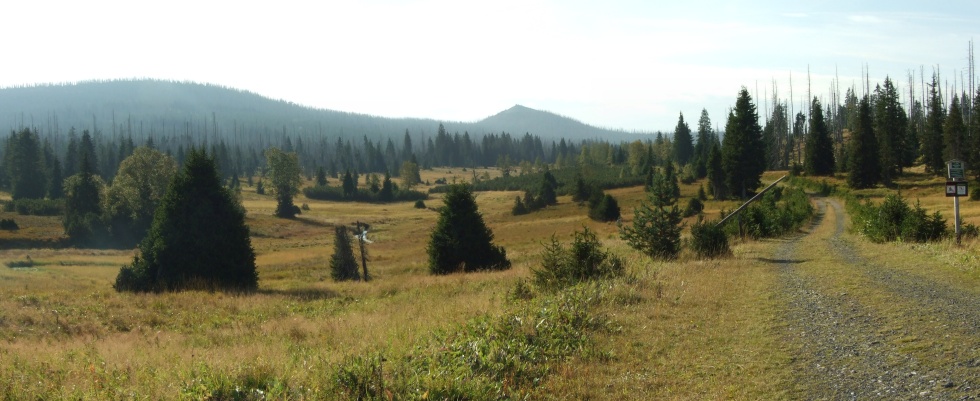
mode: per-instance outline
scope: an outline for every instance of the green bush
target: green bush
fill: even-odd
[[[572,245],[568,249],[553,236],[545,246],[541,268],[532,270],[533,280],[536,286],[545,289],[557,289],[573,285],[579,282],[619,276],[623,275],[625,271],[621,259],[603,250],[601,244],[591,230],[585,228],[583,232],[574,232]]]
[[[423,200],[419,199],[421,200],[417,200],[414,205],[414,208],[419,209],[425,209],[426,207],[426,206]]]
[[[713,258],[731,255],[731,251],[729,245],[728,236],[723,227],[716,227],[716,222],[712,221],[705,222],[700,217],[697,222],[691,227],[691,238],[690,243],[692,249],[698,257],[705,258]]]
[[[18,230],[19,226],[18,225],[14,219],[0,219],[0,229],[5,230]]]
[[[21,215],[48,216],[59,216],[64,214],[64,199],[58,199],[52,200],[50,199],[16,199],[18,200],[7,201],[4,205],[5,212],[15,212]]]
[[[701,213],[704,209],[704,205],[702,201],[697,198],[690,198],[685,209],[683,213],[684,217],[689,217],[694,216]]]
[[[763,195],[761,200],[743,209],[739,218],[731,221],[740,221],[746,235],[753,238],[769,238],[779,236],[799,228],[813,216],[813,208],[806,193],[801,189],[777,187]],[[727,224],[725,227],[729,234],[736,234],[739,228],[734,224]]]
[[[929,216],[917,201],[914,207],[908,205],[907,201],[897,194],[890,194],[879,204],[875,204],[869,201],[863,203],[856,201],[849,203],[851,210],[853,226],[870,240],[878,243],[894,241],[917,242],[924,242],[938,240],[948,236],[948,229],[945,220],[938,211]]]
[[[599,201],[590,206],[589,216],[592,220],[604,222],[609,222],[618,220],[621,215],[621,211],[615,198],[608,194],[603,194]]]
[[[376,203],[383,203],[405,201],[416,201],[428,199],[427,193],[412,190],[400,189],[391,189],[390,192],[382,191],[375,193],[368,191],[358,191],[345,195],[342,187],[324,186],[305,187],[302,191],[307,198],[318,200],[339,201],[352,201]]]

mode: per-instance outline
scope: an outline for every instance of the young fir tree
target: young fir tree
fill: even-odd
[[[89,246],[98,244],[104,237],[106,233],[102,219],[102,193],[105,186],[101,179],[94,173],[87,154],[82,154],[78,173],[67,179],[65,185],[65,212],[63,223],[65,233],[71,241],[77,244]]]
[[[43,199],[47,192],[47,179],[40,141],[36,132],[24,127],[20,132],[12,132],[7,142],[7,147],[5,153],[5,166],[11,188],[11,196],[13,200],[24,199]]]
[[[873,120],[869,97],[865,95],[860,101],[855,130],[850,139],[850,148],[848,185],[852,188],[860,189],[874,187],[880,180],[880,166],[878,146],[873,127]]]
[[[945,160],[964,160],[967,154],[968,149],[967,128],[964,122],[959,100],[955,95],[950,103],[949,112],[944,122],[943,129],[945,150],[944,155]]]
[[[680,113],[678,122],[675,128],[673,139],[673,158],[679,165],[683,166],[689,163],[694,154],[694,145],[690,127],[685,121],[682,113]]]
[[[529,211],[525,205],[522,201],[520,196],[516,196],[514,205],[512,209],[512,215],[516,216],[521,215],[527,214]]]
[[[386,172],[381,187],[378,193],[378,199],[383,202],[391,202],[394,198],[394,189],[390,174],[387,170]]]
[[[930,89],[928,103],[928,112],[921,143],[922,151],[922,158],[926,167],[926,171],[941,176],[946,174],[945,163],[943,156],[944,147],[943,140],[943,128],[945,121],[946,113],[938,92],[938,77],[934,75]]]
[[[248,227],[245,223],[245,210],[221,184],[215,161],[202,150],[192,149],[183,167],[173,179],[156,212],[151,229],[139,246],[139,252],[131,264],[121,269],[114,286],[117,291],[175,291],[187,289],[249,291],[257,289],[258,277],[255,262],[255,254],[251,245]]]
[[[815,96],[811,104],[811,114],[809,132],[805,149],[804,162],[804,169],[807,175],[814,176],[828,176],[833,174],[835,170],[833,143],[828,131],[824,118],[821,103]]]
[[[329,263],[333,280],[337,281],[356,280],[360,280],[360,276],[357,261],[354,255],[349,232],[346,226],[340,225],[335,227],[334,253],[331,258]]]
[[[326,186],[327,184],[326,172],[322,166],[318,166],[315,177],[315,185],[318,186]]]
[[[729,116],[722,144],[722,164],[725,175],[725,182],[728,188],[743,199],[748,197],[750,193],[759,187],[766,160],[765,147],[762,141],[762,130],[758,121],[758,113],[747,90],[744,86],[739,93],[734,110]]]
[[[697,141],[694,146],[694,151],[693,160],[695,167],[695,178],[700,179],[707,177],[707,161],[709,156],[710,150],[714,143],[712,139],[713,135],[711,125],[711,121],[706,109],[702,109],[701,115],[698,122],[698,132]]]
[[[725,183],[725,174],[722,163],[722,153],[718,144],[713,144],[710,150],[706,165],[707,169],[707,176],[712,195],[714,199],[723,199],[728,197],[728,188]]]
[[[618,220],[620,217],[621,211],[614,197],[608,194],[602,194],[599,200],[589,209],[589,217],[593,220],[604,222],[609,222]]]
[[[510,268],[511,263],[506,257],[505,249],[492,243],[494,235],[484,222],[468,184],[452,184],[444,196],[444,206],[440,209],[437,224],[431,235],[427,250],[429,258],[429,271],[434,274],[444,274],[485,270],[501,270]]]
[[[291,218],[295,217],[298,209],[293,203],[294,196],[298,193],[299,186],[302,181],[300,168],[297,154],[293,152],[284,152],[276,148],[271,148],[266,151],[267,162],[270,168],[270,179],[277,201],[277,205],[275,213],[276,217]]]
[[[902,172],[904,151],[907,137],[908,118],[904,109],[901,104],[901,100],[897,91],[890,78],[886,77],[884,84],[876,92],[877,97],[874,103],[874,130],[879,143],[880,167],[882,183],[890,184]]]
[[[621,235],[632,247],[656,259],[674,259],[680,251],[680,236],[682,228],[682,216],[677,204],[678,198],[675,194],[674,189],[677,185],[676,180],[670,183],[665,174],[654,173],[653,183],[648,194],[648,201],[641,203],[634,211],[634,218],[632,226],[623,228]]]

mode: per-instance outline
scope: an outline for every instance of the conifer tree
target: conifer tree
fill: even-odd
[[[723,168],[720,146],[716,143],[711,147],[707,161],[707,176],[712,193],[713,199],[723,199],[728,197],[729,191],[725,181],[725,172]]]
[[[174,291],[188,289],[247,291],[256,290],[258,282],[254,251],[251,245],[248,227],[245,223],[245,211],[230,192],[222,186],[215,161],[202,150],[191,149],[183,167],[174,178],[160,204],[149,232],[139,246],[139,252],[131,264],[121,269],[115,284],[116,291]]]
[[[727,187],[737,195],[744,199],[761,184],[760,180],[765,168],[765,147],[762,141],[762,130],[759,124],[756,109],[746,88],[742,87],[737,99],[734,111],[730,113],[722,143],[722,166],[725,173],[725,182]]]
[[[702,111],[698,123],[697,141],[694,146],[694,153],[693,158],[695,166],[695,178],[700,179],[707,177],[707,161],[711,148],[714,144],[710,118],[705,108]]]
[[[684,120],[683,114],[680,113],[678,122],[675,128],[673,139],[673,158],[679,165],[684,166],[690,161],[694,153],[694,145],[690,127]]]
[[[943,157],[944,146],[943,141],[943,128],[945,121],[946,113],[938,92],[938,77],[934,75],[930,89],[928,103],[928,112],[921,145],[922,149],[922,158],[927,171],[940,176],[945,175],[945,161]]]
[[[315,185],[318,186],[326,186],[327,184],[326,172],[322,166],[319,166],[317,169],[315,179]]]
[[[903,165],[903,155],[906,144],[908,123],[906,113],[901,104],[901,100],[893,83],[887,76],[884,85],[877,89],[874,105],[875,109],[874,116],[874,130],[879,143],[881,181],[888,185],[901,173]]]
[[[874,187],[880,180],[880,166],[878,144],[875,136],[873,120],[869,98],[866,94],[860,101],[855,129],[850,140],[850,148],[848,185],[852,188],[860,189]]]
[[[831,175],[835,172],[834,161],[834,154],[833,143],[826,126],[820,101],[815,96],[811,103],[811,114],[809,132],[805,150],[804,165],[804,169],[807,175],[814,176],[826,176]]]
[[[960,103],[958,97],[954,96],[951,101],[948,114],[944,122],[943,129],[943,136],[945,149],[944,154],[945,160],[963,160],[966,155],[969,148],[967,141],[967,129],[964,123]]]
[[[393,185],[390,174],[386,171],[380,190],[378,194],[378,199],[383,202],[389,202],[393,200],[394,196],[394,190]]]
[[[348,228],[342,225],[335,226],[334,252],[330,260],[331,275],[334,281],[360,280],[360,275],[357,261],[354,255]]]
[[[282,218],[294,218],[298,209],[293,203],[293,197],[298,193],[299,187],[302,181],[300,167],[297,154],[293,152],[285,152],[277,148],[272,147],[266,151],[267,162],[270,168],[270,179],[277,201],[277,205],[275,215]]]
[[[621,236],[629,245],[653,258],[669,260],[675,258],[680,251],[680,238],[683,218],[677,204],[678,199],[673,188],[677,186],[676,179],[673,183],[663,174],[656,172],[653,178],[653,182],[648,193],[648,199],[634,209],[634,219],[631,227],[622,228]]]
[[[5,165],[11,187],[11,196],[13,200],[24,199],[43,199],[47,193],[48,182],[39,138],[36,131],[25,128],[17,132],[12,132],[7,142],[7,147],[5,153]]]
[[[100,177],[95,174],[91,166],[87,154],[82,154],[78,173],[65,181],[65,212],[63,223],[66,235],[76,244],[89,246],[98,244],[104,238],[105,232],[104,225],[102,221],[102,194],[105,186]]]
[[[469,272],[483,270],[501,270],[510,268],[511,262],[507,260],[505,249],[493,244],[493,233],[486,225],[467,184],[452,184],[444,196],[444,206],[440,209],[437,224],[431,235],[427,250],[429,258],[429,271],[434,274],[447,274],[457,272]]]

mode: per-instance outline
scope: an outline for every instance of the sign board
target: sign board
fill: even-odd
[[[966,181],[947,181],[945,186],[946,190],[945,191],[946,197],[959,197],[968,195],[968,189]]]
[[[965,162],[958,160],[952,160],[947,162],[948,174],[948,178],[955,179],[965,179]]]

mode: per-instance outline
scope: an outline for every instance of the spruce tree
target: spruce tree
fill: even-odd
[[[695,178],[700,179],[707,177],[707,162],[711,148],[714,144],[712,138],[713,137],[710,118],[706,109],[702,109],[701,115],[699,119],[698,126],[697,141],[694,146],[694,153],[693,158],[695,166]]]
[[[40,141],[36,132],[26,128],[17,132],[12,132],[7,142],[7,147],[5,153],[5,165],[11,187],[11,196],[13,200],[24,199],[43,199],[48,191],[47,179]]]
[[[444,196],[444,205],[439,212],[439,217],[427,248],[430,272],[434,274],[446,274],[458,272],[469,272],[483,270],[501,270],[510,268],[511,262],[507,260],[505,249],[493,244],[493,232],[486,226],[468,184],[451,184]]]
[[[326,172],[322,166],[319,166],[317,169],[315,179],[315,185],[318,186],[326,186],[327,184]]]
[[[89,161],[87,154],[82,154],[78,173],[65,181],[65,214],[63,220],[63,224],[66,234],[72,242],[79,245],[88,246],[97,245],[103,242],[106,233],[102,218],[102,194],[105,186],[100,177],[95,174]]]
[[[747,89],[743,87],[738,96],[734,110],[730,113],[722,143],[722,166],[725,173],[725,185],[738,196],[746,199],[761,183],[760,179],[765,169],[765,147],[762,141],[762,130],[758,121],[758,114]]]
[[[879,144],[881,179],[884,183],[889,184],[902,172],[903,160],[906,144],[908,123],[906,113],[901,104],[901,100],[893,83],[887,76],[884,85],[878,89],[876,95],[874,118],[874,128]]]
[[[293,152],[285,152],[276,148],[271,148],[266,151],[267,162],[270,168],[270,181],[277,200],[277,205],[275,213],[276,217],[291,218],[295,217],[298,209],[293,203],[294,196],[298,193],[299,187],[302,181],[300,167],[297,154]]]
[[[248,228],[245,222],[245,211],[230,192],[222,186],[215,161],[202,150],[191,149],[183,167],[173,179],[156,212],[151,229],[139,246],[139,252],[131,264],[122,268],[116,280],[115,289],[119,291],[175,291],[188,289],[247,291],[256,290],[258,282],[254,251],[251,245]]]
[[[673,139],[673,158],[679,165],[683,166],[689,163],[689,162],[694,155],[694,145],[690,127],[684,120],[683,114],[680,113],[678,122],[675,128]]]
[[[390,173],[386,171],[380,190],[378,193],[378,199],[383,202],[391,202],[394,198],[394,193],[393,182],[392,184]]]
[[[944,122],[943,129],[945,150],[944,155],[945,160],[964,160],[968,150],[967,128],[963,121],[963,117],[958,97],[954,96],[950,104],[949,111]]]
[[[921,146],[922,148],[922,158],[927,171],[940,176],[946,175],[945,162],[943,155],[944,148],[943,139],[943,130],[946,114],[941,98],[938,92],[938,77],[934,75],[930,89],[928,103],[928,112],[926,119]]]
[[[860,101],[855,129],[850,139],[850,148],[848,185],[852,188],[860,189],[874,187],[880,180],[880,166],[878,144],[876,139],[869,97],[865,95]]]
[[[833,175],[835,170],[833,142],[830,136],[825,122],[821,104],[818,99],[814,97],[811,104],[811,114],[809,130],[805,151],[804,162],[804,169],[807,175],[814,176],[826,176]]]
[[[356,280],[360,280],[360,275],[357,261],[354,255],[350,237],[348,229],[342,225],[335,226],[334,252],[329,263],[333,280],[337,281]]]
[[[675,194],[674,189],[677,185],[676,180],[671,183],[664,173],[654,173],[653,182],[648,193],[648,199],[634,209],[634,216],[632,227],[624,227],[621,233],[622,238],[628,242],[630,246],[653,258],[667,260],[675,258],[680,251],[680,238],[683,218],[677,204],[678,198]]]
[[[712,193],[713,198],[717,200],[724,199],[729,196],[729,191],[725,182],[726,178],[722,162],[723,159],[719,144],[713,144],[709,152],[707,163],[707,176]]]

